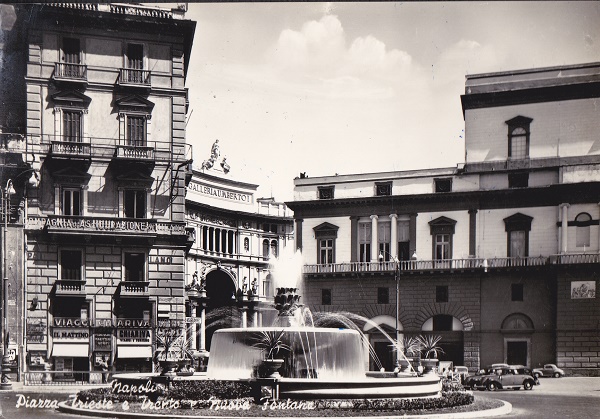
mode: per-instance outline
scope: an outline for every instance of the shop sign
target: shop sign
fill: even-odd
[[[60,327],[67,328],[71,327],[76,328],[86,327],[90,327],[90,319],[74,318],[69,318],[55,317],[53,320],[53,327]]]
[[[151,329],[117,329],[117,344],[151,344]]]
[[[117,327],[120,328],[125,328],[123,327],[132,328],[148,328],[151,326],[149,320],[137,319],[117,319]]]
[[[27,343],[46,343],[47,330],[47,326],[46,322],[41,319],[31,318],[27,318],[26,333]]]
[[[81,328],[54,328],[52,332],[52,336],[54,340],[74,342],[89,342],[89,330]]]
[[[232,202],[236,202],[246,204],[252,204],[252,196],[251,194],[234,191],[198,183],[190,183],[188,187],[189,190],[203,195],[215,198]]]
[[[197,324],[201,323],[201,318],[199,317],[186,317],[185,319],[185,323],[189,324],[193,323],[197,323]]]
[[[95,333],[94,336],[94,349],[96,350],[100,350],[111,351],[112,349],[112,336],[111,334],[99,333]]]

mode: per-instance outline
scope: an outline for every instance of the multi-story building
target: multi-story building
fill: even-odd
[[[600,321],[600,305],[596,296],[600,242],[598,194],[600,190],[600,107],[600,63],[586,64],[467,76],[462,102],[465,121],[466,161],[453,168],[317,177],[295,179],[295,200],[288,204],[295,214],[297,246],[303,250],[306,300],[315,311],[347,311],[364,316],[363,327],[386,369],[393,367],[395,358],[385,334],[396,337],[433,333],[442,336],[443,358],[473,369],[498,361],[535,367],[552,362],[572,372],[600,373],[600,349],[597,332]]]
[[[219,144],[216,139],[209,156],[193,174],[187,188],[186,201],[186,212],[187,226],[193,233],[194,241],[187,255],[187,281],[186,291],[189,316],[196,320],[190,320],[190,332],[198,337],[193,341],[194,348],[203,351],[209,350],[212,333],[218,328],[226,326],[270,325],[274,317],[273,302],[274,288],[277,284],[273,274],[279,259],[289,256],[285,252],[294,249],[293,215],[286,205],[271,198],[257,198],[258,185],[237,180],[232,176],[235,172],[220,155]]]
[[[185,143],[187,96],[185,82],[196,22],[184,19],[184,11],[131,5],[57,3],[53,4],[15,6],[15,26],[5,34],[5,69],[12,70],[13,85],[5,89],[13,111],[2,113],[4,130],[5,150],[2,177],[3,193],[7,199],[5,263],[9,288],[7,311],[10,345],[21,373],[50,362],[56,379],[99,378],[97,374],[84,374],[99,369],[100,361],[106,359],[114,371],[151,370],[155,334],[185,319],[184,289],[185,259],[189,238],[185,228],[185,193],[192,150]]]

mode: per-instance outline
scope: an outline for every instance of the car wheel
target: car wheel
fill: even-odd
[[[556,378],[560,378],[561,376],[562,375],[558,372],[556,372],[552,375]]]
[[[523,384],[524,389],[527,390],[532,390],[533,386],[533,383],[530,381],[525,381]]]
[[[494,391],[498,389],[498,387],[495,382],[491,382],[487,384],[487,389],[490,391]]]

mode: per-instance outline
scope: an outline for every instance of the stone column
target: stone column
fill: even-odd
[[[205,325],[206,315],[206,309],[204,304],[203,303],[200,307],[200,331],[201,329],[200,338],[200,346],[199,350],[201,351],[205,351],[206,349],[206,329]]]
[[[564,203],[559,206],[562,208],[561,237],[561,253],[563,254],[567,253],[568,249],[568,209],[571,204]]]
[[[398,215],[396,214],[390,214],[391,225],[390,236],[390,254],[392,259],[398,257]]]
[[[377,262],[378,260],[378,216],[376,215],[371,215],[370,217],[372,221],[372,225],[371,246],[371,262]]]
[[[246,327],[247,329],[247,309],[246,307],[242,307],[241,310],[241,320],[242,322],[241,327],[245,329]]]

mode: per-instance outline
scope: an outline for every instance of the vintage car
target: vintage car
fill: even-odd
[[[560,369],[554,364],[546,364],[541,368],[537,368],[533,369],[533,374],[536,378],[543,377],[550,377],[559,378],[564,376],[565,374],[564,370]]]
[[[509,367],[495,368],[492,373],[482,377],[480,386],[490,391],[494,391],[498,389],[507,389],[509,388],[517,390],[522,387],[526,390],[532,390],[536,382],[535,378],[532,375],[519,372],[519,369]]]
[[[483,390],[486,388],[481,386],[482,378],[492,373],[497,368],[508,367],[508,364],[498,363],[500,364],[493,364],[486,367],[480,370],[476,373],[472,375],[469,375],[464,379],[463,386],[468,389],[478,389]]]

